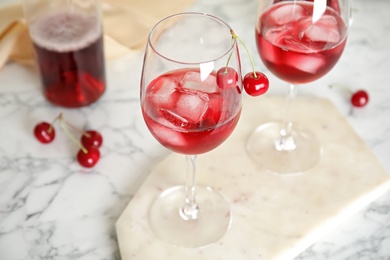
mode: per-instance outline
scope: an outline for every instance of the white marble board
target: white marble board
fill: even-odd
[[[230,229],[224,237],[216,243],[202,248],[190,249],[170,245],[156,238],[150,230],[147,217],[150,204],[161,191],[172,186],[184,183],[184,156],[172,154],[158,164],[137,192],[117,222],[116,228],[122,260],[136,260],[172,259],[203,260],[210,259],[292,259],[359,210],[386,192],[390,186],[390,177],[375,157],[349,125],[346,119],[334,106],[330,101],[315,97],[297,99],[295,109],[296,121],[306,126],[315,133],[322,146],[322,156],[320,162],[310,170],[299,174],[289,175],[280,175],[269,172],[260,165],[256,165],[247,155],[245,149],[245,142],[252,130],[260,123],[279,118],[286,99],[278,96],[268,96],[260,98],[246,98],[241,119],[232,136],[222,145],[213,151],[200,156],[198,160],[198,183],[211,186],[220,191],[231,204],[233,220]]]

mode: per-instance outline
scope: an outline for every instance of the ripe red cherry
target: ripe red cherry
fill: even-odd
[[[50,124],[46,122],[42,122],[38,124],[37,124],[34,129],[34,134],[37,139],[38,140],[42,143],[49,143],[53,141],[55,137],[55,131],[54,127]]]
[[[364,90],[357,90],[351,97],[351,102],[354,107],[362,107],[366,106],[369,100],[369,98],[368,93]]]
[[[88,149],[88,148],[93,146],[97,148],[98,148],[102,145],[103,139],[102,135],[98,132],[94,130],[88,130],[83,133],[81,137],[81,143],[84,147]]]
[[[90,168],[96,165],[100,158],[100,154],[99,150],[95,147],[89,147],[89,148],[85,150],[86,152],[82,149],[80,149],[77,155],[77,159],[80,165],[86,168]]]
[[[235,87],[236,87],[238,79],[238,74],[235,69],[234,69],[230,67],[222,67],[217,71],[216,80],[217,86],[222,89],[231,89]]]
[[[252,96],[258,96],[263,94],[266,93],[269,87],[269,81],[265,74],[264,74],[260,72],[256,72],[256,77],[254,72],[250,72],[245,75],[243,83],[244,84],[244,88],[247,93]]]

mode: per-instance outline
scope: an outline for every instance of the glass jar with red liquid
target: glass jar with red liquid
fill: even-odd
[[[29,32],[35,51],[37,64],[40,74],[45,97],[54,104],[65,107],[79,107],[89,105],[100,98],[106,89],[104,51],[103,46],[103,33],[99,0],[46,0],[42,1],[30,0],[24,0],[24,11],[29,27]]]

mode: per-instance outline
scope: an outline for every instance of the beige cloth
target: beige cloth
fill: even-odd
[[[102,3],[104,32],[105,52],[106,59],[113,59],[135,51],[143,47],[146,43],[148,32],[157,21],[171,14],[180,12],[185,10],[196,0],[103,0]],[[24,20],[23,8],[19,3],[0,7],[0,69],[10,60],[26,64],[33,64],[34,58],[33,48],[30,39],[27,26]]]

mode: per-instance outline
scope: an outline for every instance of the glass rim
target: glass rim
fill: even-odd
[[[179,12],[181,13],[176,13],[165,17],[158,21],[152,28],[148,34],[148,44],[155,53],[162,58],[169,61],[180,64],[184,64],[191,65],[207,63],[218,60],[219,59],[227,55],[237,44],[237,39],[233,37],[231,37],[232,41],[230,48],[219,56],[213,59],[196,62],[188,62],[180,61],[170,58],[156,50],[155,46],[152,44],[151,39],[151,35],[160,24],[169,19],[177,16],[190,15],[197,15],[214,19],[215,20],[220,22],[220,23],[225,25],[229,30],[229,31],[233,30],[230,25],[220,18],[214,15],[208,13],[198,12]]]

